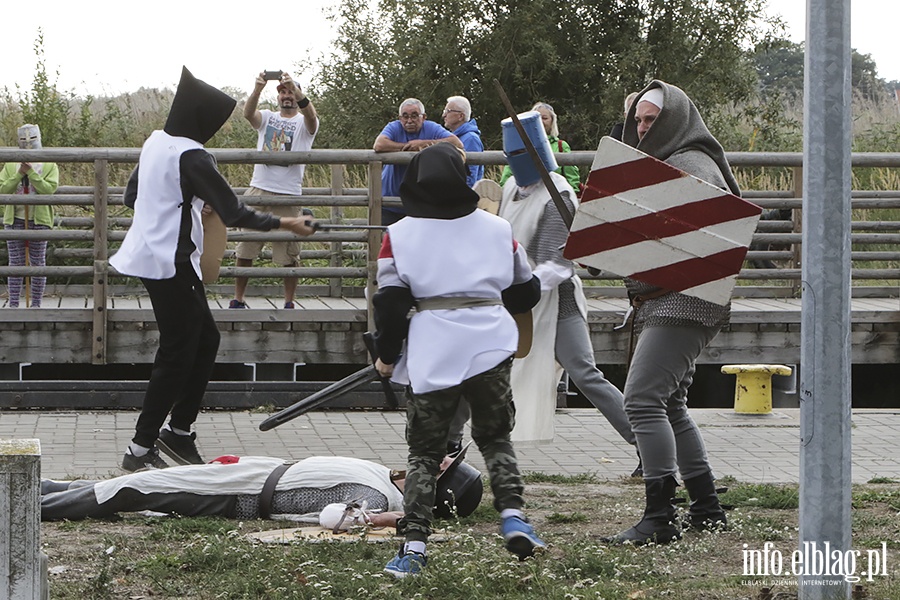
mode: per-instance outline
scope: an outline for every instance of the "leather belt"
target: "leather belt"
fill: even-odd
[[[644,294],[638,294],[630,297],[630,303],[635,309],[639,309],[647,301],[661,297],[672,292],[672,290],[663,288]]]
[[[629,337],[628,352],[626,366],[626,374],[631,364],[635,347],[635,327],[636,313],[643,305],[647,301],[661,297],[673,292],[665,288],[661,288],[644,294],[629,295],[630,306],[626,314],[625,319],[621,326],[614,328],[619,329],[629,326]]]
[[[272,504],[276,486],[282,476],[294,463],[284,463],[279,465],[270,473],[265,482],[259,497],[259,519],[269,519],[271,515]]]
[[[427,298],[417,299],[415,303],[416,308],[421,311],[428,310],[447,310],[487,306],[503,305],[502,298],[484,298],[472,297],[450,296],[437,296]]]

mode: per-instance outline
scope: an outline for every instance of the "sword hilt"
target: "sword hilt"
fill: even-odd
[[[392,386],[388,377],[379,377],[388,405],[394,409],[399,408],[399,403],[397,399]],[[365,332],[363,335],[363,340],[372,360],[373,364],[378,360],[378,356],[373,336],[371,332]]]

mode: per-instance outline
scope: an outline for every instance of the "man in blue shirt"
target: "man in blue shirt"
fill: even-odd
[[[421,101],[415,98],[409,98],[401,102],[398,119],[387,124],[375,141],[373,148],[375,152],[393,152],[408,151],[417,152],[426,147],[442,142],[448,142],[463,150],[463,144],[455,135],[437,123],[426,119],[425,109]],[[407,166],[386,164],[382,171],[382,197],[399,196],[399,188],[406,171]],[[391,225],[406,215],[401,208],[385,207],[382,211],[382,225]]]
[[[468,99],[462,96],[452,96],[447,99],[447,103],[442,114],[445,127],[460,139],[467,154],[471,152],[482,152],[484,149],[476,119],[471,118],[471,105]],[[467,185],[471,187],[484,176],[484,165],[467,165]]]

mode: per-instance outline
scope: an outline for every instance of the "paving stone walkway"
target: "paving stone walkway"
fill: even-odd
[[[258,430],[258,424],[269,415],[260,413],[211,411],[200,414],[196,426],[200,454],[208,459],[224,454],[277,456],[292,460],[314,455],[347,455],[402,468],[406,459],[404,436],[405,414],[399,411],[313,411],[266,433]],[[119,463],[132,434],[138,412],[65,412],[0,410],[0,438],[38,438],[42,444],[42,476],[51,478],[104,477],[121,474]],[[800,409],[777,409],[769,415],[739,415],[728,409],[698,409],[691,412],[702,431],[716,476],[731,476],[750,483],[799,481]],[[602,479],[614,479],[630,474],[637,462],[633,449],[622,440],[595,409],[561,409],[556,414],[556,436],[553,443],[537,447],[516,446],[522,471],[569,475],[592,473]],[[860,409],[852,413],[852,482],[861,484],[875,477],[900,478],[900,410]],[[470,462],[481,470],[484,461],[473,445],[469,455]]]

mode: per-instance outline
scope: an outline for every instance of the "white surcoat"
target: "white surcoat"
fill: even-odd
[[[251,495],[260,494],[270,472],[286,461],[276,458],[247,456],[232,464],[213,464],[191,465],[143,471],[126,476],[98,482],[94,487],[97,502],[101,504],[109,500],[126,487],[145,494],[186,492],[201,495]],[[385,466],[365,460],[346,457],[322,456],[303,459],[290,467],[278,480],[276,492],[302,488],[328,489],[340,484],[359,484],[374,488],[386,496],[390,511],[401,511],[403,505],[402,494],[390,478],[390,469]]]
[[[388,228],[391,255],[379,257],[378,283],[380,288],[393,286],[408,287],[415,299],[455,296],[501,300],[502,291],[512,285],[529,281],[532,276],[523,247],[515,242],[509,222],[480,210],[476,210],[468,215],[455,219],[405,218]],[[415,393],[423,393],[451,387],[496,366],[516,352],[518,333],[515,322],[504,306],[499,303],[491,306],[416,311],[411,319],[405,351],[395,365],[393,381],[411,386]]]
[[[181,223],[183,197],[181,187],[180,158],[185,151],[204,148],[202,144],[185,137],[172,136],[158,129],[152,133],[143,146],[139,163],[139,180],[133,221],[120,248],[110,260],[110,264],[121,274],[157,280],[170,279],[176,275],[175,259]],[[201,278],[200,265],[200,253],[203,246],[203,232],[201,218],[202,201],[194,196],[191,202],[191,239],[195,247],[190,259],[197,276]]]

